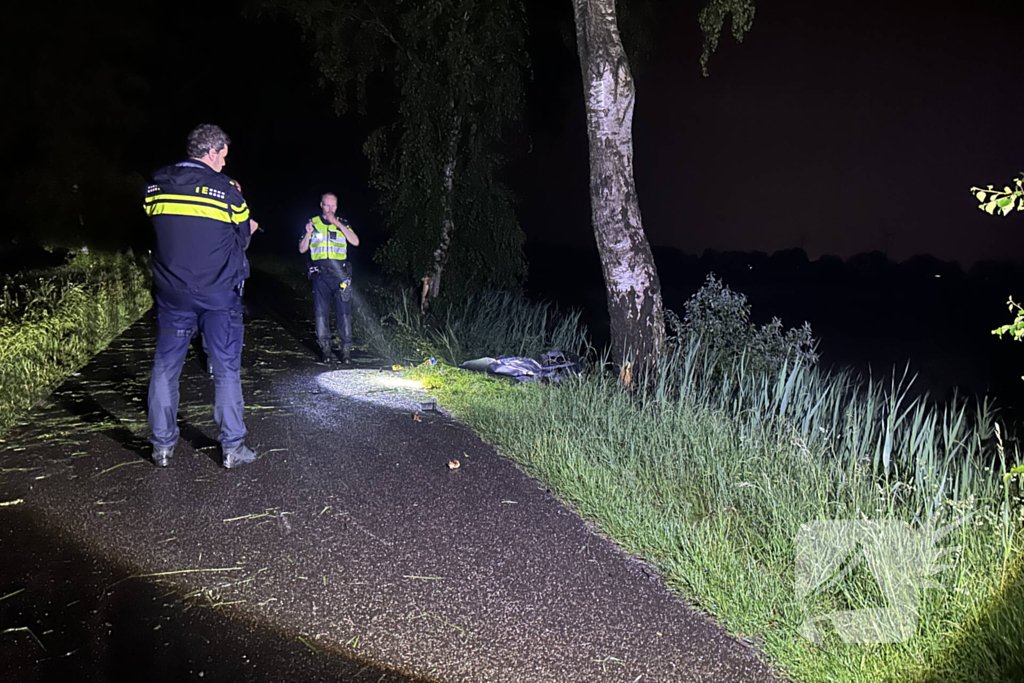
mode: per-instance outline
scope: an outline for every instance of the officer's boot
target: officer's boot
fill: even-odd
[[[158,467],[169,467],[174,450],[174,446],[161,448],[154,445],[151,459],[154,465]]]

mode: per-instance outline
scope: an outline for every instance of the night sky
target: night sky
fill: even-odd
[[[802,246],[811,257],[881,250],[897,261],[922,252],[968,266],[979,259],[1024,259],[1024,221],[993,218],[979,212],[968,190],[973,184],[1006,183],[1024,168],[1024,40],[1024,2],[866,2],[834,5],[804,0],[759,3],[753,29],[741,45],[726,34],[710,64],[711,78],[702,78],[698,61],[702,41],[696,17],[702,2],[655,1],[648,58],[637,65],[637,105],[634,123],[636,178],[645,227],[652,243],[700,254],[704,249],[772,251]],[[46,127],[39,122],[61,107],[88,110],[88,75],[96,64],[113,65],[115,74],[128,74],[121,107],[100,117],[106,124],[71,133],[96,136],[121,166],[148,175],[155,167],[179,159],[188,129],[203,121],[220,123],[234,140],[226,172],[239,179],[266,232],[260,236],[264,247],[290,246],[321,192],[332,188],[341,198],[342,211],[371,248],[382,239],[361,142],[380,114],[335,116],[328,91],[321,88],[298,30],[285,22],[242,16],[236,4],[188,2],[171,4],[109,3],[63,12],[43,1],[7,21],[2,82],[6,93],[3,143],[8,172],[30,160],[58,124]],[[534,75],[528,93],[529,150],[509,167],[507,179],[519,197],[519,217],[531,243],[591,244],[583,97],[568,0],[528,0]],[[46,89],[38,85],[44,72],[52,81]]]
[[[968,191],[972,185],[1005,184],[1024,167],[1024,2],[888,2],[828,3],[788,0],[758,3],[753,29],[741,45],[726,35],[710,64],[710,78],[701,77],[698,61],[702,41],[696,19],[699,3],[660,3],[655,54],[640,69],[634,125],[636,178],[645,228],[651,241],[698,254],[705,249],[772,251],[801,245],[811,257],[881,250],[897,261],[921,252],[968,265],[979,259],[1024,257],[1024,224],[1019,217],[996,219],[979,212]],[[583,105],[563,89],[558,107],[533,99],[562,125],[535,132],[536,169],[543,181],[540,199],[528,199],[531,219],[542,220],[545,205],[555,212],[565,228],[537,231],[576,242],[589,233],[586,211],[575,208],[587,186],[567,183],[566,137],[574,158],[586,150],[583,130],[575,127]]]

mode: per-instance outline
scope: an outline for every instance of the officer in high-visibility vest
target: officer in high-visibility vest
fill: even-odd
[[[202,332],[215,379],[214,417],[220,429],[219,439],[223,452],[223,467],[230,468],[255,461],[256,453],[245,445],[244,407],[240,379],[240,367],[243,338],[242,288],[250,270],[245,252],[259,224],[249,217],[249,210],[237,183],[222,173],[231,140],[219,127],[204,123],[189,133],[188,160],[158,169],[145,195],[145,209],[152,222],[156,238],[152,258],[158,331],[148,399],[154,465],[168,467],[179,435],[177,420],[180,374],[192,337]]]
[[[353,230],[336,216],[338,200],[332,192],[321,196],[321,214],[308,221],[299,243],[299,252],[310,254],[309,276],[313,285],[316,334],[320,349],[319,362],[326,363],[331,361],[331,333],[329,324],[331,303],[334,304],[336,326],[341,343],[343,363],[350,363],[352,342],[351,317],[352,271],[347,256],[348,246],[357,247],[360,240]]]

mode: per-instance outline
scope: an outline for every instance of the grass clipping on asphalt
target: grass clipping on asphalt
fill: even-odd
[[[22,273],[7,277],[0,292],[0,435],[18,421],[39,399],[43,398],[149,309],[152,304],[148,272],[133,256],[123,254],[77,253],[63,265],[52,269]]]
[[[974,420],[964,418],[964,405],[940,407],[909,401],[899,387],[855,392],[852,378],[791,370],[773,385],[741,377],[754,397],[738,412],[734,392],[730,404],[697,387],[671,392],[664,382],[647,397],[630,395],[609,377],[596,372],[560,385],[520,385],[441,365],[418,367],[409,375],[423,383],[445,407],[538,479],[625,549],[655,565],[670,587],[712,614],[730,632],[750,639],[771,657],[781,674],[803,681],[1000,681],[1024,666],[1019,640],[1024,620],[1022,609],[1020,507],[1009,497],[998,470],[1003,452],[991,447],[994,417],[982,406]],[[940,545],[963,547],[943,560],[951,567],[931,577],[939,587],[922,590],[916,632],[904,642],[881,644],[844,643],[833,631],[816,644],[800,635],[807,616],[887,606],[876,579],[862,565],[834,586],[799,605],[794,592],[795,540],[803,523],[821,519],[889,519],[918,525],[925,513],[949,521],[971,513]],[[671,360],[683,372],[666,377],[686,383],[687,358]]]

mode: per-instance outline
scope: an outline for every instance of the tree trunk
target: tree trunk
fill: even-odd
[[[664,316],[660,284],[649,243],[643,230],[633,175],[632,119],[635,96],[634,84],[618,30],[614,0],[573,0],[578,48],[584,83],[589,142],[592,221],[605,279],[611,327],[612,358],[619,367],[623,383],[628,384],[663,348],[665,341]]]
[[[461,126],[461,116],[455,115],[449,134],[447,155],[444,168],[442,201],[443,207],[441,240],[433,255],[434,259],[434,268],[430,275],[422,278],[423,286],[421,297],[421,314],[425,312],[430,300],[438,297],[441,277],[447,258],[452,234],[454,230],[453,206],[454,198],[454,177],[456,169],[459,134]]]

